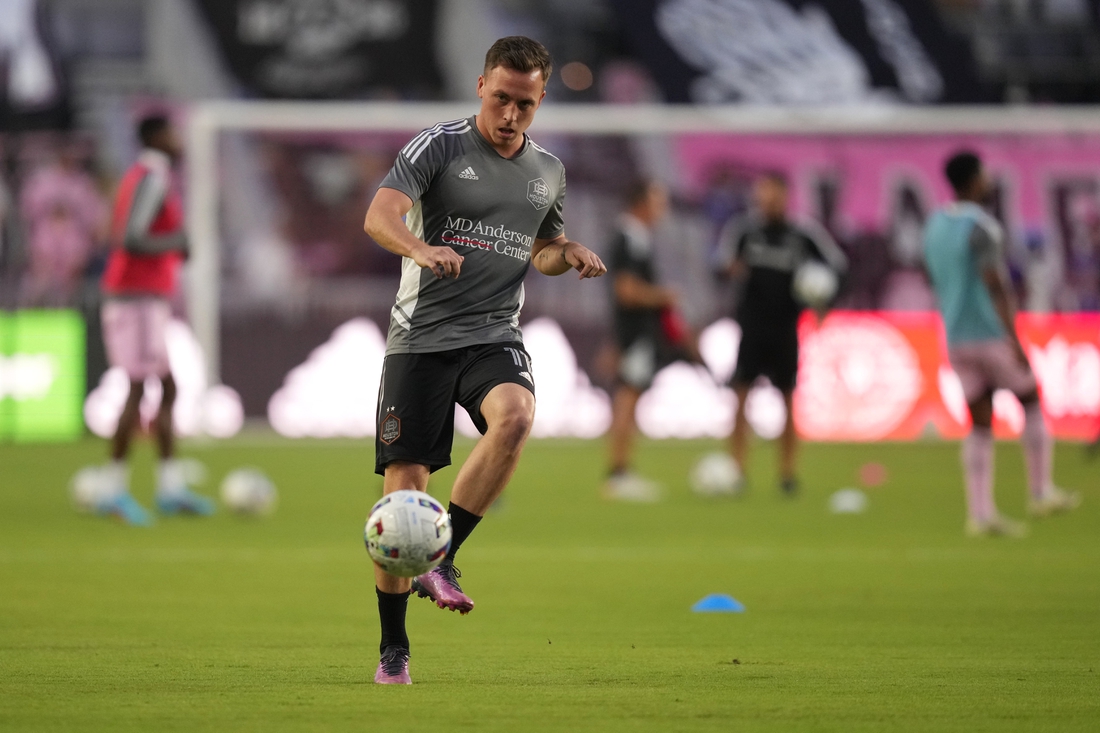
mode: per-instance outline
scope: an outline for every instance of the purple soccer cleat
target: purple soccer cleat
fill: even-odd
[[[445,559],[441,564],[429,572],[415,578],[412,583],[412,589],[421,598],[429,598],[440,608],[444,608],[459,612],[464,615],[470,612],[474,607],[474,601],[464,594],[457,580],[462,575],[450,559]]]
[[[388,646],[382,654],[374,680],[376,684],[412,685],[411,679],[408,671],[409,657],[409,650],[398,646]]]

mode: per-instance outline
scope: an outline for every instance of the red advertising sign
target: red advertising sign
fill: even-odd
[[[925,436],[956,438],[966,435],[970,423],[962,387],[947,359],[946,343],[939,314],[896,312],[834,312],[819,326],[809,314],[800,323],[801,355],[799,386],[795,395],[795,419],[801,433],[810,440],[867,441],[887,439],[907,440]],[[1065,439],[1092,439],[1100,428],[1100,314],[1050,315],[1020,314],[1017,329],[1040,385],[1044,412],[1054,436]],[[994,434],[1004,438],[1018,435],[1023,425],[1023,409],[1011,393],[999,392],[994,395]]]

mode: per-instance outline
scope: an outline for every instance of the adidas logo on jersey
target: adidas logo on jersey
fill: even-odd
[[[479,178],[471,167],[468,167],[457,175],[460,178],[471,180],[479,180]]]

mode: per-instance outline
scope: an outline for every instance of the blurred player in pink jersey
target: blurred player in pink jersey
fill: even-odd
[[[104,339],[110,364],[126,371],[130,382],[130,391],[111,444],[111,462],[105,470],[107,490],[96,508],[100,513],[114,515],[133,525],[149,525],[153,517],[130,495],[127,462],[132,435],[140,427],[139,409],[147,378],[158,378],[162,386],[162,398],[153,426],[160,459],[157,470],[156,503],[162,514],[212,515],[214,503],[188,489],[185,473],[175,457],[172,411],[177,390],[168,362],[166,330],[171,314],[168,300],[176,291],[179,266],[188,253],[181,196],[172,177],[172,168],[182,151],[175,131],[165,116],[143,118],[137,129],[143,148],[138,160],[126,171],[119,186],[112,215],[110,237],[112,249],[102,281],[104,300],[102,314]]]

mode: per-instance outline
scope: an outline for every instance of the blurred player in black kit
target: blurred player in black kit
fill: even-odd
[[[604,487],[605,497],[615,500],[649,502],[660,498],[660,487],[630,470],[634,438],[636,430],[635,410],[639,397],[651,385],[658,369],[670,362],[675,348],[666,332],[670,319],[674,319],[677,296],[673,290],[658,283],[652,231],[668,211],[668,196],[663,186],[653,181],[639,180],[627,190],[627,210],[621,215],[611,242],[608,265],[611,280],[615,333],[618,358],[612,420],[608,435],[610,473]]]
[[[803,307],[792,294],[794,275],[799,266],[811,259],[825,263],[839,275],[847,270],[847,259],[828,234],[818,227],[800,226],[790,221],[787,214],[788,184],[783,173],[769,172],[761,176],[753,188],[754,210],[741,220],[729,225],[722,233],[719,244],[720,266],[726,275],[742,282],[742,293],[735,313],[742,332],[735,371],[730,381],[737,397],[736,415],[730,442],[731,454],[744,471],[747,457],[749,428],[745,408],[750,389],[760,377],[765,377],[782,392],[786,409],[786,421],[780,439],[780,488],[785,495],[794,496],[798,489],[796,458],[798,440],[793,418],[793,394],[797,379],[799,352],[797,326]]]

